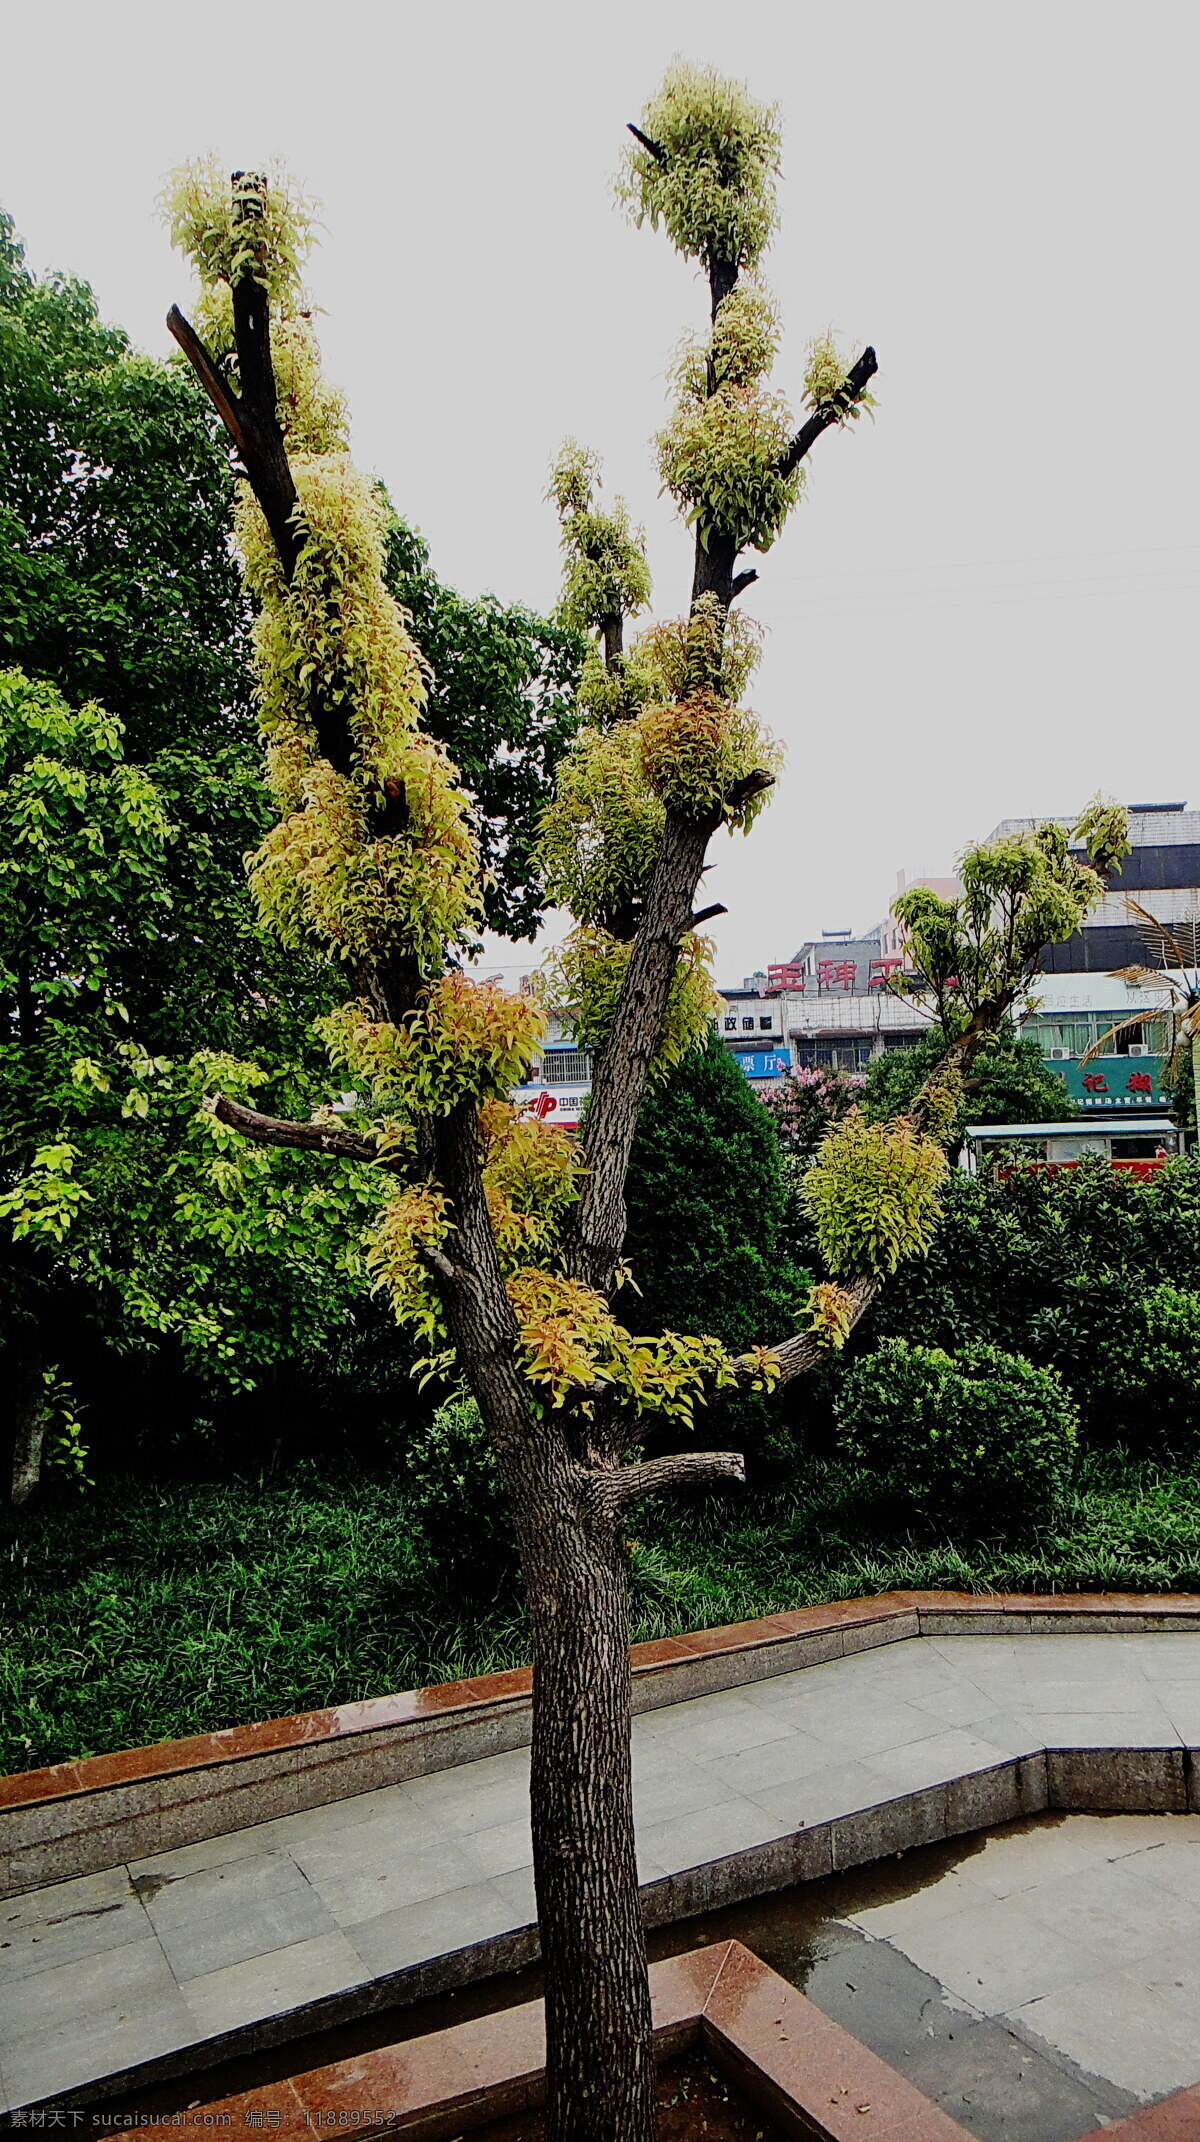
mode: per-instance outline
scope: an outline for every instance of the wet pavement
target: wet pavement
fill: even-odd
[[[737,1938],[984,2142],[1072,2142],[1143,2104],[1200,2080],[1200,1816],[1048,1815],[966,1839],[920,1848],[892,1860],[664,1929],[651,1940],[655,1957],[709,1940]]]
[[[1073,2142],[1200,2074],[1200,1945],[1200,1817],[1051,1815],[911,1851],[896,1858],[660,1928],[649,1937],[652,1960],[730,1938],[738,1939],[983,2142]],[[166,2111],[238,2091],[541,1996],[541,1971],[533,1967],[225,2066],[111,2103],[105,2110]],[[968,1914],[1008,1904],[1033,1978],[1082,1897],[1110,1885],[1106,1924],[1092,1930],[1077,2016],[1046,1993],[1004,2011],[994,2001],[1010,1989],[983,1977],[997,1950],[963,1948],[965,1970],[955,1956],[954,1941],[974,1930]],[[1145,1932],[1148,1920],[1120,1912],[1138,1883],[1146,1883],[1159,1933],[1190,1918],[1192,1940],[1180,1950]],[[1113,2011],[1113,1979],[1121,1978],[1121,2009]]]
[[[533,1953],[536,1941],[526,1749],[513,1749],[14,1896],[0,1906],[0,2105],[94,2102],[171,2073],[208,2071],[217,2059],[285,2038],[311,2043],[320,2027],[390,2014],[393,2037],[413,2033],[398,2004],[500,1970]],[[900,1640],[641,1713],[633,1723],[633,1763],[639,1866],[655,1917],[675,1919],[701,1901],[860,1861],[1027,1807],[1070,1798],[1080,1779],[1090,1798],[1136,1786],[1144,1804],[1184,1804],[1200,1732],[1200,1632],[964,1635]],[[826,1916],[851,1925],[855,1941],[882,1938],[981,2020],[1057,2051],[1126,2096],[1149,2097],[1186,2082],[1200,2009],[1189,1953],[1200,1950],[1200,1856],[1163,1840],[1157,1854],[1095,1853],[1053,1871],[1062,1888],[1043,1908],[964,1871],[911,1921],[872,1919],[826,1904]],[[1168,1955],[1169,1976],[1150,1984],[1139,1945],[1148,1924]],[[1103,2067],[1127,2017],[1138,2019],[1138,2051],[1125,2068]],[[1096,1934],[1128,1920],[1127,1935],[1110,1955]],[[810,1915],[823,1886],[813,1879],[798,1912]],[[968,1871],[976,1836],[950,1850]]]

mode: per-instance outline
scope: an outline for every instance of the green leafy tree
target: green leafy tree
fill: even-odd
[[[964,1080],[953,1142],[959,1145],[968,1122],[981,1124],[1036,1123],[1072,1120],[1080,1111],[1062,1081],[1046,1063],[1034,1038],[1020,1036],[1008,1019],[978,1050],[970,1080]],[[870,1121],[883,1121],[902,1113],[944,1053],[945,1043],[940,1028],[935,1028],[912,1049],[889,1051],[874,1059],[868,1068],[863,1096],[864,1113]]]
[[[53,688],[11,670],[0,672],[0,1190],[0,1215],[22,1223],[24,1182],[35,1167],[42,1175],[37,1233],[50,1245],[62,1240],[89,1194],[77,1175],[78,1152],[64,1121],[80,1088],[103,1078],[97,1059],[109,1056],[129,1013],[113,990],[114,953],[140,942],[151,945],[170,912],[163,865],[170,830],[161,797],[148,777],[123,759],[121,725],[93,703],[73,711]],[[9,1370],[17,1401],[12,1418],[13,1499],[23,1501],[36,1485],[44,1433],[47,1369],[38,1340],[38,1306],[48,1278],[44,1259],[28,1268],[19,1256],[6,1276]]]
[[[643,116],[626,183],[630,201],[706,271],[711,310],[663,447],[663,474],[695,533],[688,607],[625,650],[610,630],[614,591],[622,621],[644,600],[644,580],[598,572],[586,605],[590,507],[563,515],[568,574],[614,701],[565,755],[561,788],[588,799],[576,816],[578,928],[561,960],[562,996],[598,1053],[589,1110],[578,1139],[521,1114],[506,1097],[532,1064],[544,1027],[538,1002],[474,983],[455,963],[479,923],[480,849],[453,766],[422,724],[426,695],[420,652],[384,581],[387,522],[375,489],[350,462],[344,409],[324,384],[301,275],[312,229],[282,178],[192,166],[171,190],[172,227],[201,277],[196,326],[173,309],[169,321],[239,453],[249,481],[238,505],[237,538],[254,601],[261,703],[277,819],[251,865],[259,909],[286,944],[318,951],[344,979],[348,999],[322,1026],[350,1112],[285,1122],[217,1093],[213,1114],[251,1140],[360,1163],[377,1203],[367,1260],[398,1317],[467,1382],[491,1441],[517,1537],[534,1646],[531,1790],[534,1871],[547,1991],[547,2126],[551,2142],[650,2142],[654,2122],[649,1995],[632,1823],[627,1528],[630,1512],[656,1491],[744,1478],[741,1453],[694,1448],[648,1460],[637,1453],[648,1431],[690,1430],[699,1410],[794,1377],[825,1359],[897,1263],[931,1238],[958,1079],[1021,985],[1003,951],[1028,912],[1069,935],[1102,886],[1039,832],[1025,857],[1026,891],[993,920],[964,1024],[901,1125],[869,1137],[831,1132],[810,1175],[822,1249],[836,1278],[809,1296],[809,1328],[737,1355],[702,1335],[641,1336],[618,1319],[630,1158],[646,1091],[706,1035],[715,1004],[694,905],[712,835],[753,823],[777,757],[742,696],[753,653],[729,606],[755,575],[737,568],[745,546],[770,547],[815,441],[857,414],[876,362],[814,346],[807,375],[808,417],[791,432],[765,384],[773,347],[769,302],[751,282],[775,222],[778,115],[713,73],[675,65]],[[590,773],[618,735],[635,837]],[[545,873],[549,897],[564,895],[561,842]],[[641,834],[657,809],[661,828],[648,853]]]
[[[353,1169],[317,1176],[306,1157],[264,1149],[236,1168],[227,1155],[234,1135],[199,1107],[214,1076],[243,1094],[264,1084],[261,1072],[226,1055],[181,1062],[148,1051],[119,992],[129,967],[173,927],[169,850],[177,835],[154,781],[125,758],[122,725],[93,702],[73,709],[54,686],[0,671],[0,1216],[6,1245],[0,1266],[6,1372],[16,1399],[10,1418],[12,1500],[24,1503],[37,1485],[47,1427],[77,1418],[63,1403],[62,1350],[80,1316],[89,1318],[108,1349],[128,1353],[171,1346],[184,1368],[229,1391],[250,1387],[279,1360],[324,1351],[366,1278],[353,1224],[364,1187]],[[81,1444],[73,1427],[66,1448],[77,1471]]]
[[[317,1008],[314,971],[286,959],[260,928],[246,893],[242,857],[262,836],[268,822],[254,724],[249,611],[227,538],[235,484],[206,400],[186,370],[135,355],[122,331],[103,325],[89,287],[72,277],[31,275],[9,219],[0,216],[0,660],[53,683],[76,706],[94,699],[120,717],[127,759],[146,768],[178,832],[164,856],[169,902],[156,935],[127,960],[114,986],[148,1048],[173,1052],[207,1045],[249,1054],[270,1047],[283,1031],[292,1053]]]

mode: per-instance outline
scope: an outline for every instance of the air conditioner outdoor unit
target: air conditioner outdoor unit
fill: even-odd
[[[1053,1047],[1050,1051],[1050,1059],[1056,1061],[1070,1059],[1071,1052],[1067,1048]]]
[[[1128,1050],[1129,1057],[1145,1057],[1151,1053],[1150,1049],[1146,1043],[1130,1043]]]

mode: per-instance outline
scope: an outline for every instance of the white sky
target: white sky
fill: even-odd
[[[437,571],[463,589],[550,606],[558,588],[557,529],[542,496],[555,447],[571,431],[604,454],[607,480],[647,523],[659,614],[680,611],[690,582],[689,542],[657,490],[649,439],[664,417],[664,369],[674,342],[704,316],[702,288],[663,238],[625,225],[609,193],[624,134],[674,52],[717,65],[783,105],[782,229],[766,265],[787,323],[778,381],[797,397],[805,341],[828,325],[879,352],[878,420],[818,442],[807,497],[744,604],[769,630],[754,703],[788,745],[788,769],[750,842],[719,837],[706,887],[732,910],[716,927],[722,981],[789,954],[807,934],[879,919],[898,871],[944,873],[961,845],[1007,815],[1071,811],[1099,786],[1131,801],[1198,799],[1195,668],[1197,433],[1194,119],[1200,19],[1189,0],[860,0],[856,7],[560,0],[344,0],[335,5],[50,0],[7,11],[0,197],[26,239],[32,266],[75,269],[142,347],[166,351],[165,309],[191,292],[152,210],[166,168],[211,147],[233,167],[281,154],[323,202],[328,235],[311,271],[330,371],[350,392],[356,451],[428,536]]]

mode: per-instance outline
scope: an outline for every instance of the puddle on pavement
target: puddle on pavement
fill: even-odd
[[[857,1913],[917,1896],[984,1851],[989,1841],[1057,1828],[1076,1818],[1052,1814],[912,1850],[897,1857],[654,1929],[648,1939],[651,1961],[732,1937],[740,1941],[837,2022],[901,2072],[981,2142],[1073,2142],[1134,2108],[1140,2100],[1079,2068],[1053,2046],[1017,2035],[999,2018],[981,2017],[891,1943],[847,1923]],[[120,2101],[106,2101],[105,2112],[164,2113],[207,2102],[539,1997],[542,1991],[540,1966],[531,1966],[223,2065]]]

